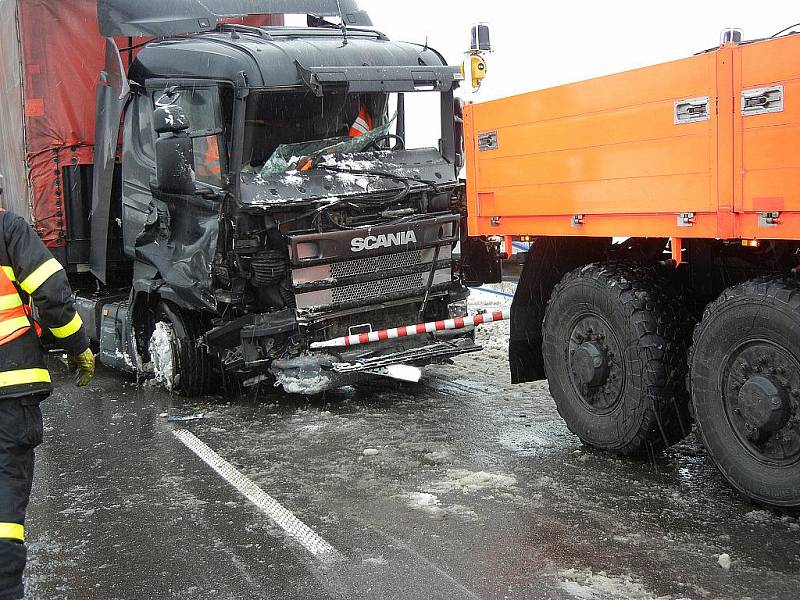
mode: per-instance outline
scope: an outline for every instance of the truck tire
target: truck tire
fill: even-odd
[[[710,457],[722,474],[735,489],[755,502],[779,510],[800,510],[800,333],[800,282],[788,279],[762,278],[729,288],[707,308],[701,323],[696,327],[690,357],[689,385],[700,434]]]
[[[621,455],[651,454],[682,440],[691,430],[691,413],[685,384],[687,348],[691,333],[692,323],[678,298],[669,292],[665,283],[652,269],[623,263],[607,263],[583,266],[567,274],[555,288],[547,306],[543,327],[543,356],[550,389],[559,413],[569,428],[587,445]]]
[[[157,382],[169,390],[184,396],[204,396],[212,392],[212,364],[205,348],[197,343],[203,332],[198,319],[170,303],[162,301],[158,304],[155,314],[154,331],[150,341],[150,356]]]

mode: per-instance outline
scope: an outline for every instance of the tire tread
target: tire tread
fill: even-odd
[[[635,437],[626,444],[610,450],[620,455],[636,455],[651,454],[669,447],[686,437],[691,431],[692,415],[689,405],[689,396],[684,384],[687,367],[687,353],[693,322],[680,297],[671,290],[666,276],[651,267],[623,262],[609,262],[585,265],[568,273],[556,287],[548,303],[548,312],[552,308],[554,301],[568,285],[580,280],[591,279],[615,297],[633,323],[638,336],[639,354],[647,359],[644,369],[649,408]]]
[[[694,393],[693,368],[701,338],[711,325],[712,318],[733,303],[755,300],[765,304],[770,304],[789,313],[796,315],[797,322],[800,323],[800,280],[788,277],[773,276],[759,277],[730,287],[724,290],[719,297],[705,308],[702,319],[694,328],[689,356],[690,368],[686,378],[686,386],[692,398],[695,411],[699,402]],[[770,502],[736,483],[721,466],[715,454],[718,450],[709,445],[704,434],[702,421],[696,418],[698,435],[706,448],[709,457],[720,472],[733,486],[749,500],[772,509],[787,512],[797,512],[798,506],[787,506]]]

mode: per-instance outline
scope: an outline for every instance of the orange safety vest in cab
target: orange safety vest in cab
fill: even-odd
[[[222,173],[219,140],[217,136],[210,136],[202,138],[195,138],[195,147],[200,155],[199,160],[196,159],[195,173],[198,181],[212,185],[220,186]]]
[[[349,136],[352,138],[356,138],[374,129],[374,124],[373,120],[364,104],[361,103],[358,117],[350,129]]]

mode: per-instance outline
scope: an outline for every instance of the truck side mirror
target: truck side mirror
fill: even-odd
[[[154,113],[154,129],[159,135],[170,133],[176,134],[190,129],[190,123],[187,115],[182,107],[175,105],[168,105],[164,106],[159,106]]]
[[[154,129],[160,135],[155,144],[156,170],[156,180],[158,190],[164,193],[175,194],[192,194],[196,191],[194,167],[194,159],[193,142],[187,131],[190,126],[188,118],[184,110],[178,106],[170,105],[157,108],[154,114]]]

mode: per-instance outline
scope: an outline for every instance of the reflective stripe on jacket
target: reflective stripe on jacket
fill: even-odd
[[[31,323],[25,310],[23,302],[15,286],[8,276],[6,269],[0,269],[0,345],[6,344],[22,336],[31,327]]]
[[[12,213],[0,211],[0,399],[49,392],[51,388],[49,374],[44,363],[43,352],[37,335],[41,331],[31,318],[31,304],[35,304],[39,320],[59,342],[59,346],[72,355],[80,354],[90,346],[80,318],[74,307],[73,295],[63,268],[24,219]]]

